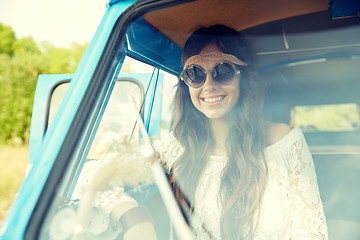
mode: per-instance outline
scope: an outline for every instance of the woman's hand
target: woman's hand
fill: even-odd
[[[116,221],[119,221],[126,224],[121,224],[127,226],[124,230],[123,240],[141,240],[145,239],[152,240],[157,240],[156,235],[153,223],[151,217],[144,207],[139,207],[136,202],[131,201],[127,201],[120,204],[115,205],[111,213],[111,217]]]

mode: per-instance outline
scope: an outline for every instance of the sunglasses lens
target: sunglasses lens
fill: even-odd
[[[225,84],[233,80],[235,75],[235,71],[234,67],[230,64],[225,62],[224,62],[217,64],[214,68],[213,74],[212,76],[215,81],[221,84]]]
[[[190,66],[185,70],[184,74],[185,82],[186,80],[187,84],[195,88],[198,87],[200,87],[204,82],[206,78],[206,76],[204,70],[197,66]]]
[[[189,66],[182,72],[181,79],[185,81],[187,85],[192,87],[194,88],[198,88],[202,86],[205,82],[206,80],[206,76],[207,72],[201,67],[196,65],[193,65]],[[216,65],[215,66],[212,71],[211,71],[213,80],[220,84],[226,84],[232,81],[237,73],[236,69],[235,68],[232,64],[225,62],[221,62]]]

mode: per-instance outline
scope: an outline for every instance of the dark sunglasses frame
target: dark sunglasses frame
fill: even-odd
[[[236,65],[231,62],[226,61],[223,61],[216,63],[212,69],[213,70],[206,70],[202,67],[201,66],[196,64],[192,64],[188,66],[181,72],[180,76],[180,80],[190,87],[195,88],[199,88],[203,86],[206,81],[206,79],[207,73],[211,73],[212,78],[215,82],[219,84],[224,85],[228,84],[234,80],[236,76],[240,74],[240,70],[236,67]],[[233,71],[233,76],[231,77],[226,77],[226,79],[219,79],[219,75],[214,75],[216,72],[215,68],[222,64],[226,64],[225,63],[232,67]],[[203,72],[203,79],[200,80],[202,81],[195,82],[190,78],[187,72],[190,68],[194,68],[195,67],[199,69]]]

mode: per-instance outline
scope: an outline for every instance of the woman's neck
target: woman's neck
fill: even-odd
[[[229,123],[223,119],[212,119],[210,123],[213,134],[214,140],[214,148],[212,154],[212,155],[219,156],[225,156],[226,154],[226,140],[228,135],[229,127]]]

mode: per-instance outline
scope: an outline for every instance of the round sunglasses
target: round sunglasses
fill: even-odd
[[[214,66],[212,70],[207,71],[199,65],[190,65],[185,68],[182,72],[180,76],[180,80],[184,81],[189,87],[195,88],[199,88],[203,86],[206,80],[206,74],[211,72],[212,79],[216,82],[223,85],[229,83],[234,80],[235,76],[239,75],[241,70],[238,70],[234,64],[227,62],[219,62]]]

